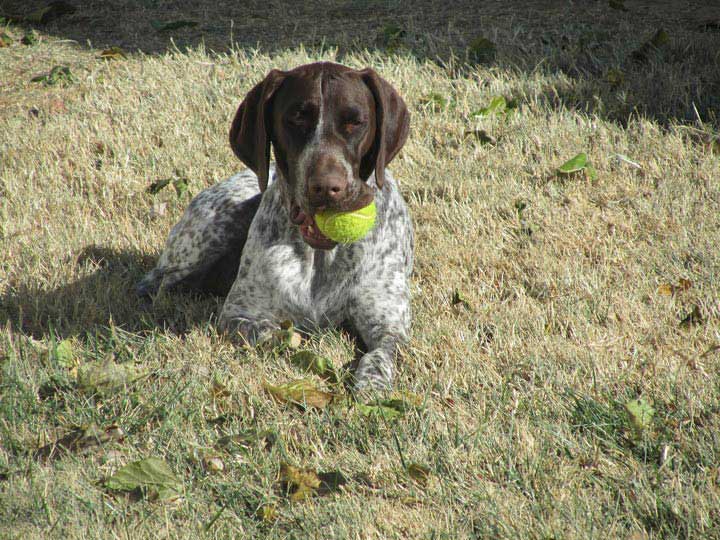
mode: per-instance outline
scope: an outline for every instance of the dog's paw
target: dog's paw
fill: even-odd
[[[353,385],[353,389],[358,392],[375,391],[384,391],[392,389],[394,370],[393,360],[385,355],[382,351],[376,350],[368,353],[362,356],[354,373]]]
[[[252,320],[243,318],[235,318],[223,322],[222,328],[227,335],[233,340],[252,347],[266,343],[271,342],[279,328],[275,323],[265,319],[256,319]]]

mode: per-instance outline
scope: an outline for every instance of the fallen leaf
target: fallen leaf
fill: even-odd
[[[165,31],[174,30],[186,27],[194,27],[198,25],[197,21],[185,20],[180,20],[167,22],[163,22],[158,20],[153,20],[149,22],[155,30],[160,32]]]
[[[263,383],[264,389],[274,397],[277,401],[292,403],[306,408],[310,407],[322,409],[332,402],[335,396],[334,394],[318,390],[311,381],[300,379],[284,384],[276,386],[268,384],[267,382]]]
[[[69,369],[73,367],[75,362],[74,361],[76,356],[71,340],[63,340],[56,344],[52,352],[52,356],[56,363],[62,368]]]
[[[494,96],[491,100],[489,105],[478,110],[470,114],[475,117],[482,116],[487,116],[493,114],[501,114],[507,111],[507,99],[503,96]]]
[[[610,8],[626,12],[628,11],[624,4],[624,0],[609,0],[609,6]]]
[[[643,432],[650,427],[655,411],[649,403],[642,397],[625,403],[624,407],[628,415],[629,420],[635,434],[638,438],[642,436]]]
[[[0,32],[0,48],[6,47],[10,46],[13,42],[14,41],[11,36],[7,33],[6,32],[2,32],[1,34]]]
[[[339,378],[334,366],[330,360],[309,350],[302,350],[297,352],[290,357],[290,362],[304,371],[316,374],[324,378],[333,383],[338,382]]]
[[[54,67],[46,74],[40,75],[32,78],[30,82],[41,82],[49,86],[58,84],[65,85],[76,82],[76,79],[68,66],[59,65]]]
[[[286,491],[291,501],[300,501],[315,495],[321,484],[320,479],[315,471],[311,469],[303,469],[292,466],[285,462],[280,463],[280,479],[286,486]]]
[[[63,456],[73,452],[80,452],[84,450],[110,442],[123,440],[125,436],[124,432],[118,425],[113,424],[103,429],[99,428],[94,424],[89,425],[91,426],[74,430],[61,438],[36,450],[34,454],[34,459],[49,461]]]
[[[115,46],[109,48],[104,50],[100,52],[99,58],[111,60],[111,59],[115,60],[128,58],[125,52],[122,48]]]
[[[117,364],[111,361],[107,361],[103,363],[95,362],[80,367],[77,376],[79,388],[85,393],[92,394],[106,395],[126,386],[145,376],[145,373],[139,370],[132,364],[127,363]]]
[[[105,487],[111,490],[128,492],[140,490],[145,497],[151,500],[169,501],[177,499],[182,496],[183,488],[183,483],[173,472],[164,460],[152,457],[131,463],[121,468],[105,482]]]
[[[584,170],[587,165],[587,155],[584,153],[579,153],[569,160],[564,163],[557,169],[558,173],[565,174],[570,174],[578,172]]]
[[[384,418],[386,420],[393,420],[403,416],[404,413],[394,408],[378,404],[377,405],[356,403],[355,406],[361,415],[368,417],[377,416]]]
[[[590,179],[595,179],[597,176],[597,172],[590,164],[586,153],[581,152],[561,165],[556,171],[558,175],[564,176],[568,176],[576,174],[580,172],[585,172]]]
[[[387,420],[392,420],[398,418],[409,411],[421,408],[424,402],[423,397],[407,392],[395,393],[389,398],[375,401],[375,402],[366,404],[358,403],[354,405],[363,416],[380,416]]]

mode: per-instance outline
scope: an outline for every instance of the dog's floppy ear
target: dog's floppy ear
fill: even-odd
[[[374,98],[376,114],[376,125],[375,138],[370,150],[362,159],[360,170],[361,178],[366,179],[374,169],[377,187],[382,188],[384,181],[384,172],[386,167],[398,153],[408,137],[410,116],[404,101],[389,83],[383,79],[370,67],[359,72],[363,80],[370,90]]]
[[[273,70],[249,92],[239,107],[232,123],[229,135],[230,144],[237,157],[257,175],[261,192],[266,189],[268,182],[270,154],[272,121],[272,97],[281,84],[286,74],[278,70]]]

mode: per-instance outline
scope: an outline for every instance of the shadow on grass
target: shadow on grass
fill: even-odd
[[[178,293],[166,296],[161,294],[152,301],[141,299],[135,295],[134,287],[145,271],[150,270],[156,258],[136,251],[121,251],[91,244],[74,256],[76,269],[92,269],[90,274],[49,291],[35,284],[11,284],[4,296],[0,298],[0,320],[7,321],[15,328],[38,339],[54,335],[61,339],[73,336],[85,336],[103,332],[111,325],[133,333],[151,332],[162,329],[181,336],[194,327],[205,324],[213,318],[221,306],[222,299]]]
[[[442,3],[431,0],[406,1],[392,0],[277,2],[218,0],[210,2],[143,0],[61,0],[0,0],[0,14],[27,28],[36,27],[49,34],[97,48],[118,46],[127,50],[155,54],[203,46],[209,51],[226,52],[233,49],[255,49],[269,53],[300,47],[322,50],[336,47],[338,62],[348,53],[367,50],[408,55],[435,62],[453,78],[473,68],[474,62],[528,76],[538,72],[567,75],[569,84],[548,90],[544,99],[550,107],[580,110],[623,125],[633,116],[644,116],[664,124],[703,121],[720,128],[720,66],[717,61],[717,43],[720,36],[720,6],[713,8],[700,0],[681,3],[665,0],[650,2],[628,0],[621,9],[614,9],[605,2],[569,3],[563,0],[489,1],[479,4],[472,0]],[[665,33],[657,48],[646,46],[661,27]]]

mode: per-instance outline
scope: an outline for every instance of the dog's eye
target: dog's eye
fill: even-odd
[[[296,111],[292,113],[287,117],[287,122],[292,125],[299,127],[303,127],[307,124],[308,120],[307,115],[302,111]]]
[[[342,127],[343,132],[347,134],[352,134],[363,126],[364,126],[365,122],[360,118],[351,118],[353,119],[348,119],[343,122]]]

